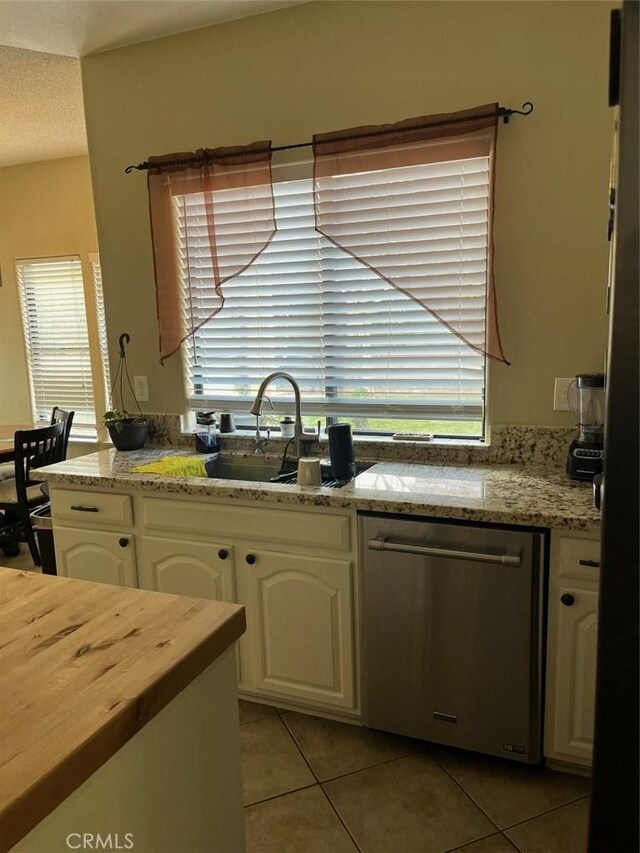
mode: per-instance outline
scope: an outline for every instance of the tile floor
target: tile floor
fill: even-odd
[[[586,778],[563,774],[431,745],[362,728],[241,701],[240,709],[246,827],[248,853],[444,853],[452,850],[468,853],[585,853],[590,781]]]

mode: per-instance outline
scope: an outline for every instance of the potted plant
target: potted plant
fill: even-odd
[[[148,436],[148,423],[141,411],[134,393],[127,366],[124,345],[130,343],[130,336],[124,332],[119,339],[119,361],[111,390],[112,403],[117,404],[104,414],[104,422],[113,443],[117,450],[124,451],[140,450],[144,445]],[[138,414],[131,414],[127,411],[124,398],[125,390],[123,386],[125,376],[133,400],[138,410]]]

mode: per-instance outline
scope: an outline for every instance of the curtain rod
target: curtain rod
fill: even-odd
[[[523,115],[529,115],[533,112],[534,106],[532,102],[527,101],[522,104],[522,109],[512,109],[504,107],[498,107],[498,116],[502,118],[504,123],[508,125],[510,117],[514,114]],[[271,152],[276,152],[309,147],[313,146],[313,142],[300,143],[273,147]],[[149,169],[149,161],[144,161],[136,165],[129,165],[123,171],[128,174],[135,170],[143,171]],[[451,124],[459,122],[469,121],[468,117],[465,117],[432,124],[434,127],[440,124]],[[355,139],[368,137],[386,133],[388,131],[376,131],[366,134],[357,135],[353,137]],[[488,113],[486,117],[492,116]],[[474,118],[483,118],[483,116]]]

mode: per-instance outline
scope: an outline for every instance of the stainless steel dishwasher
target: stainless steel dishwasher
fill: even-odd
[[[541,761],[541,712],[544,537],[542,533],[443,523],[363,512],[359,519],[360,543],[363,551],[362,614],[363,723],[368,727],[529,763]]]

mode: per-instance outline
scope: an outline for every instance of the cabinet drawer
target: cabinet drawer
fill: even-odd
[[[249,507],[149,498],[143,501],[143,524],[146,528],[181,531],[231,538],[246,538],[304,546],[310,548],[349,550],[351,546],[350,517],[331,513],[290,511],[278,508],[272,509],[261,506]]]
[[[71,520],[75,522],[84,521],[94,524],[119,524],[131,525],[133,518],[131,500],[131,496],[108,493],[86,492],[78,490],[52,490],[51,496],[52,514],[55,521]]]
[[[599,583],[600,561],[600,541],[566,536],[561,536],[559,545],[558,574],[562,577],[568,577],[587,580],[595,583]]]

